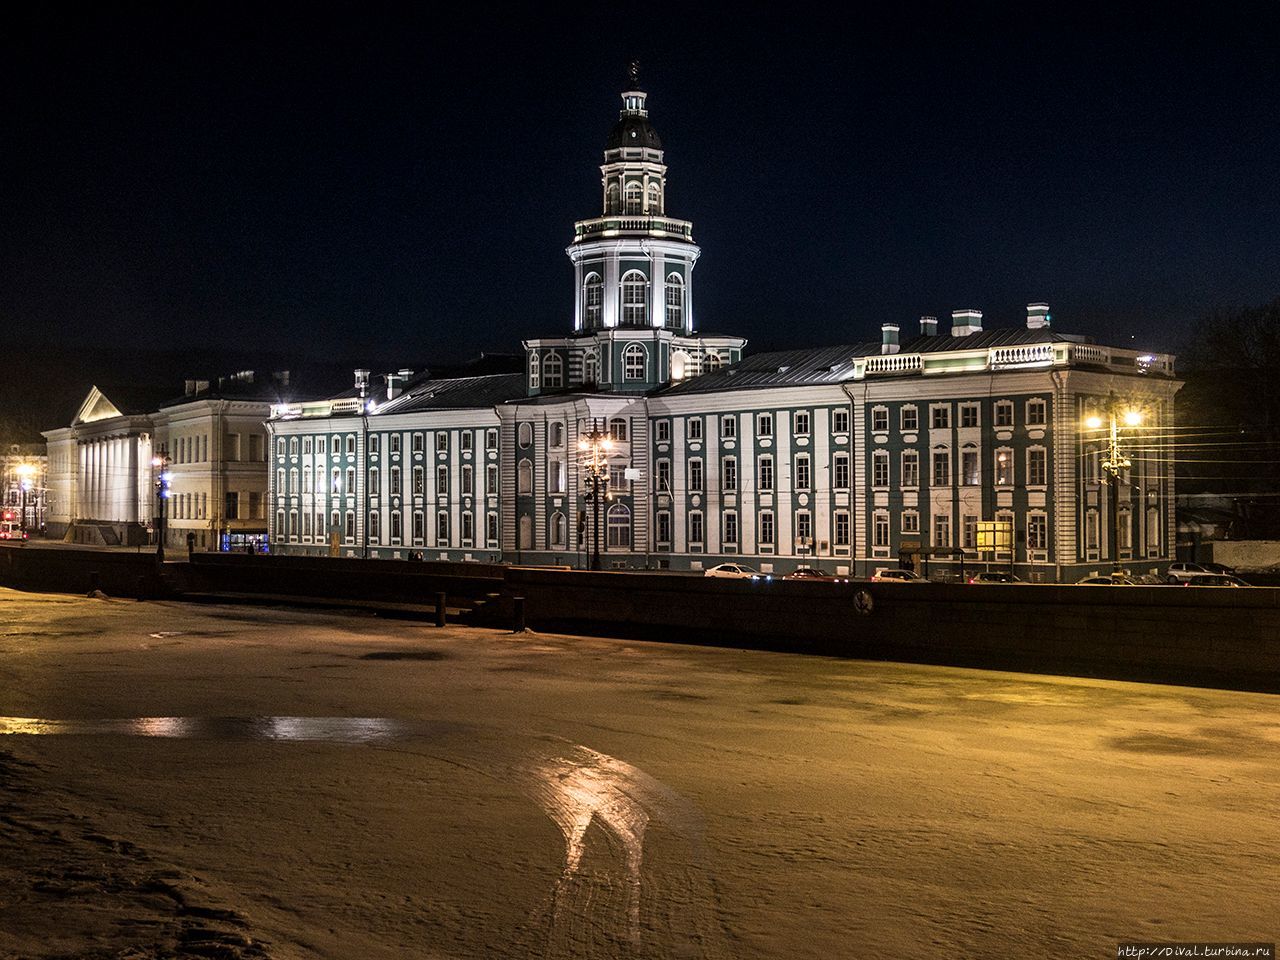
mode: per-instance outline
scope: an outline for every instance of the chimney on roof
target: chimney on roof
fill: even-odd
[[[358,391],[359,395],[362,399],[366,396],[369,382],[370,371],[367,369],[356,369],[354,372],[355,386]]]
[[[900,347],[899,338],[899,326],[894,323],[883,323],[881,327],[882,333],[882,341],[881,350],[882,354],[893,354],[899,352]]]
[[[413,375],[414,371],[410,368],[400,368],[397,373],[398,377],[407,382]]]
[[[1044,329],[1050,327],[1051,317],[1049,311],[1049,305],[1045,303],[1029,303],[1027,307],[1027,329]]]
[[[193,396],[196,392],[196,381],[193,379],[185,379],[185,396]]]
[[[963,337],[982,332],[982,311],[974,309],[962,309],[952,311],[952,327],[951,332],[953,337]]]
[[[937,335],[937,318],[933,316],[920,316],[920,330],[921,336],[927,336],[931,337]]]
[[[396,373],[388,373],[384,375],[384,379],[386,386],[387,400],[393,400],[403,392],[404,381],[407,380],[406,371],[403,370]]]

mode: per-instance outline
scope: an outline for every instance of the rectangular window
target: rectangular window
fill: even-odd
[[[795,489],[800,490],[808,490],[811,486],[811,458],[807,455],[798,455],[796,459],[795,470]]]
[[[447,452],[448,446],[448,436],[446,431],[440,431],[435,434],[435,453]]]
[[[900,427],[903,432],[913,432],[919,429],[918,409],[914,406],[904,406],[900,411]]]
[[[474,514],[468,511],[464,511],[461,516],[463,545],[471,545],[474,539]]]
[[[449,517],[448,513],[444,511],[437,512],[437,541],[442,544],[447,544],[449,537]]]
[[[1011,428],[1013,425],[1013,419],[1014,407],[1012,402],[1004,400],[995,403],[994,418],[994,425],[998,428]]]
[[[964,515],[963,520],[962,545],[964,549],[971,550],[976,548],[976,529],[979,518],[975,515]]]
[[[460,435],[460,449],[464,452],[469,452],[473,450],[474,434],[469,430],[464,430]],[[556,426],[562,429],[562,425],[556,424]]]
[[[663,510],[657,512],[657,528],[656,532],[657,542],[661,544],[670,544],[671,540],[671,512]]]
[[[933,545],[936,547],[947,547],[951,546],[951,536],[950,519],[949,515],[938,515],[933,518]]]
[[[303,443],[302,450],[303,454],[311,454],[313,450],[313,438],[308,436],[303,439]]]
[[[775,541],[775,521],[774,514],[770,511],[763,511],[759,517],[759,537],[760,543],[772,545]]]
[[[772,456],[765,456],[760,458],[758,465],[758,488],[762,491],[769,491],[773,490],[774,474],[773,467],[774,465]]]
[[[766,413],[762,413],[757,416],[757,434],[762,437],[771,437],[773,433],[773,419],[772,414]]]
[[[687,436],[689,440],[696,441],[700,441],[703,437],[703,420],[699,417],[692,417],[687,420]]]
[[[473,475],[474,471],[472,465],[463,465],[461,469],[461,493],[465,496],[471,496],[474,492],[474,480]],[[563,463],[557,462],[554,465],[560,469],[561,485],[563,484]],[[562,492],[558,489],[551,492]],[[554,468],[551,476],[555,476]]]
[[[416,453],[420,453],[424,452],[424,438],[423,434],[419,432],[415,432],[412,436],[412,452]]]
[[[849,546],[850,542],[850,516],[848,511],[839,510],[834,513],[834,545],[838,547],[843,546]]]
[[[658,420],[655,425],[655,438],[657,442],[662,443],[670,442],[670,420]]]
[[[932,457],[932,486],[946,486],[950,484],[950,455],[948,450],[934,450]]]
[[[671,485],[671,461],[663,459],[656,462],[655,484],[657,492],[669,494],[673,493]]]
[[[611,490],[621,491],[626,486],[625,473],[625,467],[621,465],[610,465],[608,469],[608,483]]]
[[[950,429],[950,406],[931,406],[931,425],[932,429]]]
[[[877,407],[872,409],[872,431],[876,433],[883,433],[888,431],[889,427],[889,413],[888,408],[882,407]]]
[[[960,426],[963,428],[974,428],[980,425],[979,405],[966,403],[960,405]]]
[[[491,428],[486,430],[485,437],[485,447],[486,451],[496,451],[498,446],[498,433],[497,429]]]
[[[347,455],[355,455],[356,439],[354,434],[350,434],[346,436],[345,447],[345,451]]]
[[[1028,517],[1027,536],[1027,545],[1029,549],[1042,551],[1047,549],[1047,516],[1043,514],[1032,514]],[[1123,536],[1128,524],[1122,524],[1122,549],[1129,545],[1123,541]],[[1122,514],[1122,521],[1127,518]]]
[[[905,488],[915,488],[919,486],[919,452],[914,450],[903,451],[901,458],[902,472],[901,486]]]
[[[961,480],[963,485],[975,486],[980,484],[979,455],[977,449],[962,449]]]
[[[392,466],[390,473],[390,494],[393,496],[399,496],[401,493],[401,469],[397,466]]]
[[[1047,407],[1046,402],[1042,399],[1032,399],[1027,402],[1026,409],[1026,422],[1028,426],[1040,426],[1045,425]]]
[[[847,434],[849,431],[849,411],[846,409],[837,409],[833,411],[833,432],[839,434]]]
[[[436,475],[436,494],[442,496],[448,494],[448,472],[447,467],[438,465]]]
[[[886,513],[875,513],[873,520],[873,547],[886,548],[890,546],[890,530],[889,515]]]
[[[689,520],[690,542],[693,544],[701,544],[704,539],[704,531],[703,514],[699,511],[692,511],[689,515]]]
[[[889,483],[889,454],[885,451],[875,451],[872,458],[872,484],[876,487],[887,487]]]
[[[380,453],[380,436],[376,434],[372,434],[368,436],[368,453],[372,454],[376,454]]]
[[[730,457],[722,461],[722,487],[724,491],[731,492],[737,490],[737,463],[736,458]]]
[[[316,440],[316,453],[325,455],[327,446],[327,437],[318,437]]]
[[[736,512],[726,512],[723,516],[723,539],[725,544],[737,544],[738,540],[738,516]]]
[[[808,435],[811,431],[811,416],[809,412],[805,411],[797,411],[794,416],[794,431],[796,435]]]
[[[689,490],[692,492],[701,492],[703,489],[703,463],[701,459],[694,459],[689,461]]]
[[[492,544],[496,544],[499,534],[499,520],[497,512],[492,512],[487,515],[486,522],[487,539]]]
[[[1097,551],[1099,544],[1099,513],[1095,510],[1089,510],[1086,515],[1086,549],[1092,551]]]
[[[913,510],[911,511],[904,511],[901,518],[901,527],[903,533],[918,534],[920,529],[919,524],[919,513]]]
[[[345,473],[345,492],[352,495],[356,492],[355,473],[354,467],[348,467]]]
[[[731,415],[721,417],[721,437],[725,439],[731,439],[736,437],[736,426],[737,422],[736,417]]]
[[[807,511],[798,511],[795,517],[797,545],[803,547],[812,545],[812,515]]]
[[[998,448],[995,454],[994,486],[1012,486],[1014,482],[1013,451],[1008,448]]]
[[[499,475],[497,466],[491,464],[486,467],[486,494],[493,495],[498,494],[498,485]]]
[[[390,531],[392,540],[397,541],[401,540],[403,535],[402,526],[402,514],[396,510],[391,513],[391,522]]]
[[[261,493],[257,492],[250,492],[248,498],[248,518],[253,519],[263,519],[265,507]]]
[[[833,459],[833,484],[835,489],[844,490],[850,487],[850,459],[848,453],[837,453]]]
[[[1042,448],[1032,448],[1027,451],[1027,482],[1029,486],[1042,486],[1047,484],[1047,452]]]
[[[420,511],[413,513],[413,537],[416,542],[420,542],[425,537],[425,531],[424,514]]]
[[[423,466],[419,465],[413,468],[413,495],[420,496],[425,493],[425,478]]]
[[[354,511],[348,510],[345,515],[344,532],[344,536],[347,541],[353,540],[356,532],[356,523]]]

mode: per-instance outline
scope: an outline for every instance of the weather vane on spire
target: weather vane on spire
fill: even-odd
[[[631,87],[633,89],[638,89],[639,85],[639,70],[640,64],[638,60],[631,60],[629,66],[628,70]]]

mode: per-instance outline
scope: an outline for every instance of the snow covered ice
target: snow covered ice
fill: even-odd
[[[1106,956],[1120,940],[1274,940],[1280,733],[1275,697],[1254,694],[460,628],[281,610],[93,600],[0,591],[0,958],[150,958],[771,957]]]

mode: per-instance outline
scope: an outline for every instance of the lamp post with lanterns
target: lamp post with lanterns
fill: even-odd
[[[591,492],[587,495],[593,505],[593,549],[590,566],[592,570],[601,570],[600,543],[600,526],[601,500],[606,496],[609,479],[609,469],[608,458],[613,449],[613,440],[611,436],[594,425],[592,431],[581,436],[578,443],[580,465],[586,469],[591,486]]]
[[[1101,463],[1105,481],[1109,486],[1109,505],[1111,520],[1109,535],[1113,574],[1119,573],[1120,567],[1119,547],[1120,537],[1119,487],[1122,471],[1131,468],[1131,462],[1120,448],[1120,434],[1122,427],[1136,427],[1142,425],[1143,417],[1141,410],[1131,407],[1123,407],[1113,392],[1108,395],[1105,416],[1092,415],[1086,419],[1085,426],[1091,430],[1107,429],[1104,441],[1106,445],[1105,456]]]
[[[156,472],[154,482],[157,501],[157,514],[156,518],[157,534],[157,562],[163,563],[165,558],[164,550],[166,533],[166,504],[170,494],[170,483],[172,476],[169,470],[170,460],[166,448],[162,446],[152,460],[152,465]]]
[[[28,538],[27,528],[27,497],[33,486],[32,478],[37,472],[36,466],[28,462],[22,462],[15,468],[19,479],[20,497],[20,531],[22,542]]]

